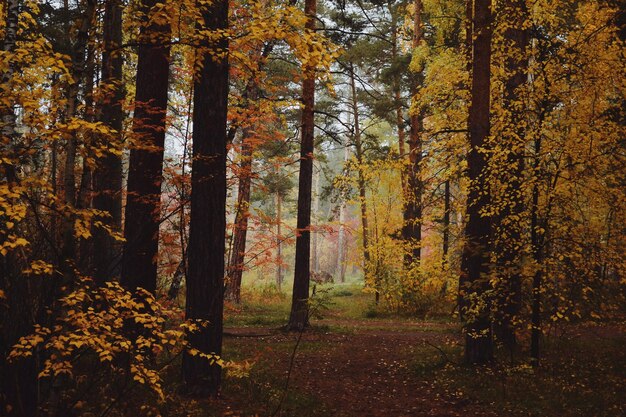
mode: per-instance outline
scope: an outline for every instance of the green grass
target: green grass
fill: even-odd
[[[544,347],[544,356],[541,367],[535,370],[524,362],[511,363],[507,360],[483,367],[462,366],[462,346],[442,346],[445,355],[428,345],[418,347],[415,352],[415,359],[411,366],[417,376],[434,381],[436,386],[446,394],[459,399],[467,399],[487,405],[502,415],[539,416],[611,416],[626,415],[626,405],[623,400],[626,396],[625,370],[626,356],[624,349],[626,338],[623,334],[604,339],[588,338],[561,340],[548,340]]]
[[[438,348],[425,344],[414,347],[414,360],[410,365],[416,377],[428,381],[443,395],[465,401],[477,402],[501,415],[514,416],[611,416],[626,415],[626,406],[622,399],[626,397],[626,335],[612,334],[605,329],[603,337],[596,337],[588,332],[583,336],[576,338],[547,338],[543,346],[542,366],[536,370],[527,365],[528,353],[520,354],[517,362],[512,363],[505,352],[499,352],[497,364],[487,367],[467,367],[462,365],[462,346],[455,344],[437,344]],[[318,286],[314,303],[319,302],[322,319],[313,319],[314,331],[344,333],[373,330],[432,332],[452,336],[444,339],[454,340],[461,332],[454,318],[441,316],[432,317],[425,321],[420,317],[393,314],[373,303],[374,295],[363,291],[361,282]],[[278,328],[287,323],[291,299],[271,286],[256,288],[243,294],[243,304],[227,313],[227,326],[245,326]],[[226,381],[225,390],[232,389],[233,397],[249,398],[250,410],[257,410],[262,403],[271,408],[277,404],[283,378],[272,371],[271,366],[254,367],[249,379]],[[284,415],[313,416],[324,415],[324,408],[311,393],[291,392],[285,402]],[[236,350],[236,342],[227,344],[225,355],[228,359],[241,360],[250,356]],[[283,354],[293,349],[293,340],[273,340],[272,349]],[[324,343],[308,342],[300,347],[301,351],[317,352],[325,348]],[[521,344],[525,347],[529,342],[522,339]]]

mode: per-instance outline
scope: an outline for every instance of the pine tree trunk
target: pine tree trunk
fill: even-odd
[[[351,65],[350,79],[352,98],[352,108],[354,120],[354,135],[355,155],[358,163],[357,178],[361,216],[362,230],[362,238],[364,265],[363,268],[366,282],[374,281],[376,296],[376,303],[378,303],[379,297],[379,288],[378,278],[372,276],[374,272],[371,267],[371,260],[369,236],[369,225],[367,209],[366,190],[366,183],[363,170],[365,161],[363,148],[361,140],[360,121],[360,116],[358,108],[356,84],[355,81],[354,67]]]
[[[506,19],[507,28],[504,33],[504,41],[510,48],[505,61],[507,76],[502,106],[505,113],[505,119],[511,133],[503,132],[499,140],[506,153],[505,166],[499,171],[505,187],[500,201],[507,201],[498,216],[498,228],[495,248],[498,259],[499,286],[497,296],[499,301],[498,312],[500,316],[497,324],[494,329],[498,339],[513,353],[517,344],[515,323],[521,308],[521,266],[522,261],[521,254],[523,225],[520,220],[524,207],[524,196],[522,191],[524,164],[524,144],[525,136],[523,119],[525,114],[518,90],[527,80],[527,66],[526,49],[528,45],[528,32],[525,26],[528,22],[528,12],[526,8],[525,0],[517,0],[504,3],[501,13]]]
[[[319,210],[320,177],[319,169],[315,169],[315,164],[314,162],[313,171],[314,169],[313,180],[314,195],[313,200],[312,219],[313,226],[317,226],[317,218]],[[319,246],[318,248],[319,237],[318,232],[314,230],[312,234],[311,267],[312,272],[319,272]]]
[[[277,287],[280,291],[282,288],[283,279],[282,254],[282,232],[281,228],[282,216],[282,197],[280,193],[276,193],[276,211],[277,233],[276,241],[277,247],[277,254],[276,263],[277,261],[276,279]]]
[[[420,263],[421,257],[422,198],[423,188],[421,177],[422,145],[421,137],[422,129],[422,111],[410,115],[409,154],[409,166],[406,179],[407,183],[403,230],[403,239],[409,247],[408,252],[405,256],[405,266],[410,267]],[[422,24],[421,20],[422,6],[421,0],[414,0],[415,9],[412,45],[414,49],[418,47],[422,41]],[[419,91],[422,75],[417,73],[411,90],[412,98],[416,96]]]
[[[345,227],[347,207],[346,206],[346,199],[344,194],[342,192],[340,206],[339,222],[338,243],[338,263],[337,267],[339,271],[339,280],[342,284],[345,282],[346,266],[346,234]],[[347,144],[344,147],[344,166],[348,163],[349,157],[349,148]]]
[[[202,64],[200,73],[196,74],[194,92],[192,185],[188,261],[186,316],[187,320],[201,320],[209,322],[196,332],[188,333],[189,346],[203,353],[221,355],[222,347],[225,262],[226,207],[226,172],[227,134],[226,130],[229,68],[227,56],[212,58],[212,53],[227,52],[228,42],[224,36],[199,50]],[[182,369],[184,381],[191,392],[200,395],[217,395],[221,381],[221,367],[203,358],[185,352],[183,356]],[[226,29],[228,25],[228,1],[218,0],[203,9],[203,29],[214,31]]]
[[[442,263],[445,265],[448,261],[449,244],[450,236],[450,205],[451,201],[450,188],[450,180],[446,180],[444,186],[444,203],[443,226],[443,231],[442,254]]]
[[[23,302],[30,298],[28,289],[32,284],[31,280],[20,273],[21,268],[16,263],[13,255],[10,251],[6,256],[0,256],[0,287],[6,298],[0,304],[0,394],[0,410],[9,417],[29,417],[37,415],[38,396],[37,373],[35,357],[25,358],[14,363],[9,363],[7,357],[13,345],[23,336],[31,332],[33,323],[30,303]],[[10,55],[14,53],[16,48],[19,16],[21,4],[21,0],[7,0],[4,5],[5,20],[4,25],[4,37],[2,41],[2,50]],[[5,106],[0,102],[0,152],[4,155],[13,155],[12,147],[18,139],[16,129],[16,116],[12,106]],[[0,162],[0,181],[12,188],[18,179],[14,165]],[[10,65],[0,76],[0,80],[3,86],[10,86],[14,74],[17,69],[14,65]],[[0,235],[0,244],[4,242]]]
[[[136,82],[135,109],[133,123],[133,138],[135,142],[130,153],[124,228],[125,244],[122,258],[121,281],[124,286],[131,289],[141,287],[155,294],[157,283],[157,257],[163,159],[169,80],[170,26],[145,22],[141,29],[138,56]],[[142,10],[148,15],[159,4],[157,0],[142,0]]]
[[[299,331],[309,326],[308,307],[310,272],[310,248],[311,202],[313,163],[314,141],[315,68],[305,67],[304,71],[305,77],[302,90],[302,116],[300,162],[298,198],[296,249],[294,278],[291,309],[289,321],[287,328],[292,331]],[[317,0],[305,0],[305,13],[307,17],[306,28],[311,31],[315,30]]]
[[[72,48],[72,81],[69,86],[67,96],[68,100],[65,115],[66,120],[73,118],[76,114],[79,104],[79,95],[81,82],[84,82],[86,57],[86,49],[92,24],[96,10],[95,0],[86,0],[85,10],[80,19],[76,40]],[[70,208],[75,208],[77,195],[76,180],[76,167],[77,141],[75,134],[70,133],[67,138],[65,149],[65,161],[63,171],[63,181],[64,203]],[[61,270],[66,279],[73,274],[74,261],[76,260],[76,240],[74,234],[74,215],[69,215],[64,218],[62,229],[63,229],[63,240],[61,254],[62,262]]]
[[[530,348],[531,364],[535,367],[539,365],[540,357],[540,342],[542,333],[541,312],[541,296],[543,276],[543,260],[544,256],[543,245],[543,240],[539,232],[539,217],[538,213],[539,197],[539,189],[538,180],[534,181],[532,193],[531,220],[531,241],[534,259],[538,268],[533,278],[532,289],[531,328],[531,350]],[[538,173],[541,144],[541,139],[536,139],[534,145],[535,156],[534,171]]]
[[[469,178],[471,182],[467,205],[467,220],[459,285],[460,307],[463,315],[466,335],[465,360],[469,363],[486,363],[493,358],[493,344],[487,296],[489,285],[489,249],[491,230],[491,222],[489,218],[481,215],[481,210],[489,204],[488,185],[485,180],[487,161],[481,150],[486,146],[490,130],[490,90],[491,30],[491,0],[474,0],[474,23],[471,100],[468,124],[470,139],[470,150],[467,158]],[[478,311],[471,315],[466,314],[469,307],[478,307]],[[475,296],[470,306],[470,294]]]
[[[115,145],[120,149],[124,115],[122,103],[125,94],[122,82],[123,60],[120,48],[122,43],[122,7],[121,0],[106,0],[103,31],[104,50],[102,56],[102,83],[110,92],[100,104],[101,112],[99,119],[113,131]],[[107,213],[111,216],[104,217],[100,220],[115,231],[121,231],[122,215],[122,156],[107,152],[103,158],[98,161],[98,166],[93,175],[93,208]],[[119,274],[119,264],[120,246],[114,238],[101,228],[95,227],[93,233],[93,254],[92,259],[94,270],[94,277],[99,285]],[[109,137],[100,139],[103,146],[110,141]]]
[[[242,137],[241,160],[239,171],[238,196],[236,217],[235,219],[233,243],[228,268],[228,274],[226,298],[238,304],[240,303],[241,286],[244,263],[249,214],[249,209],[251,192],[252,158],[252,148],[249,142],[251,138],[251,133],[249,129],[244,129]]]
[[[21,0],[8,0],[4,5],[6,15],[5,19],[4,38],[2,41],[2,50],[12,54],[15,50],[17,41],[18,23],[19,11],[20,13]],[[14,111],[12,105],[5,107],[4,103],[0,103],[0,132],[3,139],[0,143],[2,152],[11,155],[12,149],[5,149],[6,145],[4,140],[8,140],[9,147],[13,146],[16,139],[16,116]],[[16,179],[15,167],[11,164],[7,164],[1,161],[0,166],[2,169],[0,178],[5,178],[9,182],[14,182]],[[12,79],[16,69],[14,65],[9,65],[6,71],[1,74],[0,80],[4,86],[10,85]]]

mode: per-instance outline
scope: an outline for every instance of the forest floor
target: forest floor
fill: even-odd
[[[226,377],[221,397],[208,403],[182,405],[190,416],[335,416],[340,417],[425,416],[626,416],[626,349],[626,334],[624,325],[577,326],[546,340],[546,360],[538,372],[529,367],[526,353],[520,353],[513,358],[503,353],[494,365],[478,369],[461,366],[462,343],[458,323],[447,319],[419,319],[388,315],[375,310],[370,302],[371,294],[362,294],[355,285],[330,291],[323,319],[312,320],[313,328],[301,334],[281,332],[280,326],[285,323],[288,312],[288,300],[251,302],[227,312],[224,359],[251,364],[249,375],[243,378]]]

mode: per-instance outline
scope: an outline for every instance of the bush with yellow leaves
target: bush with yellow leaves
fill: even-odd
[[[90,279],[82,278],[72,292],[60,299],[53,310],[63,312],[48,326],[36,325],[32,334],[21,338],[10,353],[9,360],[14,361],[36,355],[40,362],[39,379],[43,391],[41,409],[47,415],[115,414],[119,412],[125,415],[134,410],[134,415],[140,415],[147,409],[164,403],[171,395],[164,387],[164,376],[170,368],[173,373],[177,367],[171,366],[186,347],[185,334],[209,323],[180,322],[181,312],[163,305],[148,292],[140,289],[133,293],[124,289],[116,282],[109,282],[103,287],[98,287]],[[196,350],[191,352],[223,367],[232,367],[234,376],[247,376],[237,364],[224,362],[221,358],[209,352],[200,352]],[[145,395],[137,395],[139,390]]]

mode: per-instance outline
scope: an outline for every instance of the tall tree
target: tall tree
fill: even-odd
[[[403,238],[409,246],[409,250],[405,258],[405,264],[409,266],[420,262],[421,256],[422,199],[423,189],[421,175],[422,151],[422,119],[423,111],[419,109],[412,109],[410,116],[410,130],[408,143],[409,147],[409,165],[406,175],[406,200],[404,210]],[[423,38],[421,17],[422,11],[422,0],[414,0],[414,13],[412,46],[414,51],[418,50]],[[411,93],[414,98],[419,92],[422,77],[420,73],[416,73],[412,84]]]
[[[121,138],[124,116],[122,101],[124,97],[124,87],[122,82],[123,60],[121,52],[122,38],[122,5],[120,0],[107,0],[105,4],[103,31],[102,80],[106,92],[103,96],[99,120],[111,128],[111,137],[102,138],[100,145],[106,148],[115,148],[114,152],[106,152],[104,157],[98,161],[98,166],[93,175],[93,208],[106,213],[106,217],[101,220],[115,231],[121,230],[122,222],[122,177]],[[100,283],[115,276],[119,270],[119,246],[114,238],[103,228],[98,227],[94,229],[93,246],[93,257],[94,277]]]
[[[0,409],[9,416],[26,417],[36,415],[38,394],[36,379],[37,370],[35,358],[29,358],[25,361],[17,363],[9,363],[8,356],[10,350],[20,337],[32,331],[32,314],[25,300],[29,294],[28,287],[32,284],[29,280],[17,272],[16,257],[11,253],[0,256],[0,291],[4,296],[0,301],[0,376]],[[22,4],[21,0],[10,0],[4,3],[4,36],[1,41],[2,51],[10,56],[14,54],[17,46],[19,15]],[[3,155],[12,155],[17,139],[16,115],[12,105],[0,101],[0,145]],[[17,184],[17,173],[14,165],[3,162],[0,165],[0,183],[12,187]],[[12,79],[17,69],[15,63],[11,61],[7,68],[0,73],[1,88],[11,88]],[[0,244],[4,244],[7,239],[4,229],[0,235]],[[0,222],[5,223],[6,219],[3,212]]]
[[[315,93],[315,66],[309,63],[304,68],[304,78],[302,92],[302,115],[299,182],[298,197],[296,249],[294,278],[291,309],[289,321],[287,326],[288,330],[301,330],[308,326],[308,307],[310,272],[310,241],[311,207],[314,141],[314,115]],[[311,31],[315,31],[316,13],[317,5],[316,0],[305,0],[305,14],[307,18],[306,28]]]
[[[482,211],[489,203],[489,186],[486,181],[486,171],[487,163],[485,151],[490,131],[490,99],[491,73],[490,69],[492,28],[491,0],[475,0],[473,10],[473,40],[471,102],[469,112],[468,126],[470,141],[470,148],[467,160],[469,178],[471,182],[467,203],[467,223],[465,229],[465,243],[462,257],[461,274],[459,282],[460,300],[460,308],[466,333],[465,350],[465,360],[469,363],[484,363],[490,361],[493,355],[493,341],[486,297],[489,284],[488,274],[489,270],[489,248],[491,232],[491,221]]]
[[[200,73],[196,74],[194,88],[192,187],[188,260],[186,319],[205,321],[197,332],[190,332],[188,336],[189,345],[203,354],[221,354],[222,346],[224,283],[225,263],[224,259],[226,224],[226,179],[228,75],[229,66],[227,57],[228,39],[222,34],[218,39],[203,39],[198,54],[201,60]],[[199,393],[217,394],[221,380],[221,367],[206,358],[188,351],[183,356],[182,370],[184,379],[190,390]],[[199,32],[206,30],[218,33],[228,28],[228,0],[220,0],[210,3],[202,12],[203,24],[199,24]]]
[[[375,298],[376,303],[378,304],[380,295],[378,277],[372,277],[375,271],[371,263],[370,232],[367,203],[366,186],[366,180],[364,171],[365,157],[361,135],[360,118],[360,114],[358,106],[357,92],[355,76],[355,69],[352,64],[350,67],[350,84],[352,103],[351,103],[354,126],[353,138],[355,149],[355,156],[358,164],[357,171],[357,179],[362,231],[363,258],[364,262],[363,266],[366,280],[373,280],[376,289]]]
[[[253,146],[250,142],[252,135],[252,128],[244,128],[242,136],[241,151],[240,158],[238,190],[235,222],[234,223],[233,242],[227,271],[228,277],[226,297],[230,300],[236,303],[240,302],[241,285],[244,266],[247,233],[248,229],[248,219],[250,215],[249,205],[250,206],[253,160],[252,154]],[[252,98],[254,100],[258,99],[258,87]]]
[[[520,96],[520,88],[527,80],[527,62],[526,49],[528,45],[528,12],[525,0],[515,0],[504,3],[499,15],[505,17],[500,24],[504,26],[505,66],[505,91],[502,101],[502,118],[504,125],[500,129],[498,144],[501,161],[492,173],[501,179],[502,185],[499,195],[500,204],[495,233],[495,249],[498,261],[497,270],[499,281],[497,290],[499,319],[495,327],[496,335],[512,353],[516,344],[515,323],[521,308],[522,296],[522,278],[521,273],[523,224],[519,221],[523,213],[524,194],[523,189],[525,135],[524,110],[524,101]]]
[[[158,247],[159,219],[166,119],[169,81],[170,27],[162,17],[155,20],[155,14],[164,12],[157,0],[142,0],[141,7],[145,19],[140,30],[140,44],[138,52],[136,83],[135,108],[133,123],[133,144],[130,155],[124,230],[125,242],[122,260],[121,282],[125,286],[132,289],[140,287],[152,292],[156,292],[157,280],[157,270],[156,259]]]

